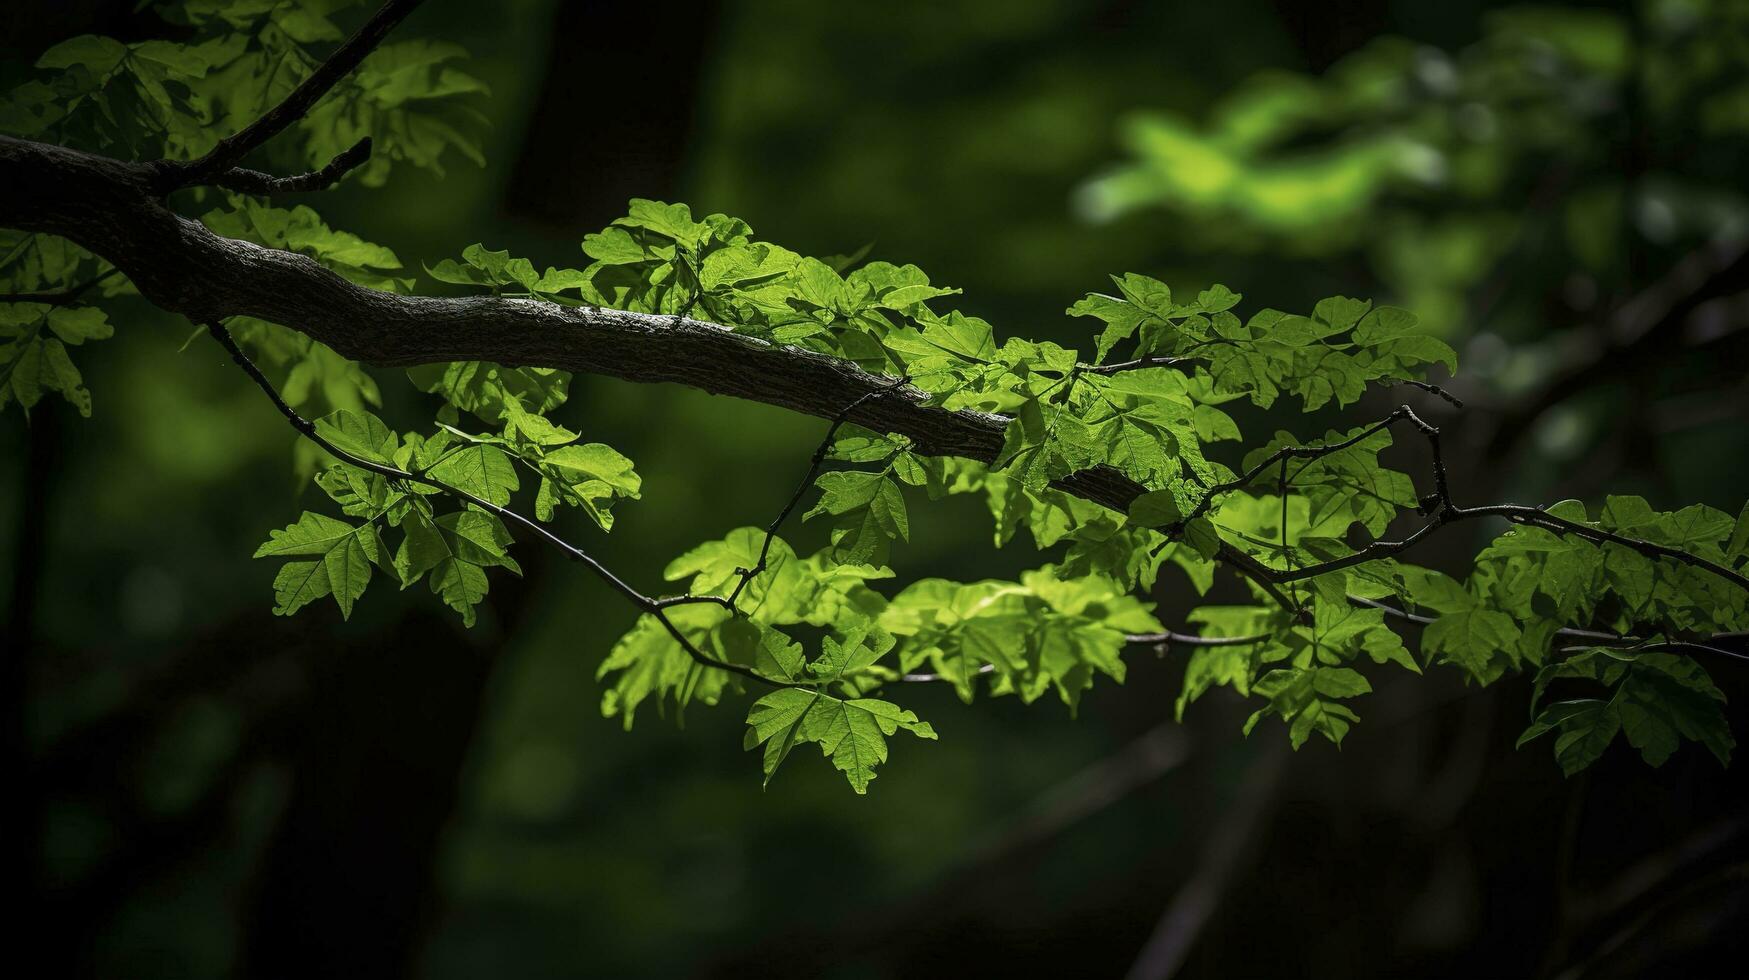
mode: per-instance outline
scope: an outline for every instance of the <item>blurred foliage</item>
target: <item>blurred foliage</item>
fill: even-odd
[[[1215,253],[1303,255],[1325,265],[1351,257],[1363,260],[1382,294],[1415,310],[1434,330],[1450,336],[1488,330],[1522,342],[1546,333],[1536,286],[1561,269],[1593,291],[1636,289],[1633,251],[1679,254],[1707,241],[1749,236],[1749,208],[1739,168],[1749,137],[1744,74],[1749,62],[1749,9],[1728,0],[1649,0],[1620,11],[1527,6],[1488,12],[1479,41],[1450,52],[1402,38],[1376,40],[1318,76],[1278,70],[1252,75],[1197,115],[1138,110],[1120,124],[1127,160],[1079,188],[1075,206],[1100,223],[1137,211],[1167,211],[1162,233]],[[1504,372],[1501,384],[1523,386],[1523,372]]]

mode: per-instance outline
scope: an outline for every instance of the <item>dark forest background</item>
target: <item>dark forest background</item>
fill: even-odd
[[[17,959],[32,975],[549,977],[1050,975],[1237,976],[1716,976],[1749,922],[1747,781],[1689,746],[1656,771],[1619,745],[1590,773],[1564,780],[1544,743],[1514,751],[1531,698],[1528,680],[1470,690],[1451,670],[1384,686],[1340,750],[1318,740],[1291,754],[1277,725],[1240,737],[1247,706],[1214,695],[1172,722],[1182,660],[1135,655],[1127,685],[1099,687],[1072,720],[1057,703],[961,705],[947,688],[906,692],[943,741],[905,744],[865,799],[825,766],[792,765],[763,793],[736,706],[642,719],[630,735],[599,715],[595,668],[635,611],[578,570],[525,545],[525,580],[498,579],[473,631],[423,591],[374,590],[348,623],[326,602],[286,620],[270,616],[272,567],[248,554],[309,492],[292,476],[292,435],[210,344],[180,349],[189,325],[143,308],[81,361],[97,403],[90,421],[57,402],[0,421],[0,560],[11,833]],[[1134,112],[1210,121],[1245,80],[1274,69],[1327,78],[1384,35],[1425,53],[1470,51],[1500,31],[1490,3],[979,0],[920,4],[433,1],[402,30],[463,42],[491,89],[485,170],[458,160],[442,178],[403,167],[382,191],[345,186],[316,202],[329,223],[390,246],[412,267],[481,240],[546,265],[580,264],[577,242],[643,195],[744,217],[763,237],[811,255],[854,252],[920,265],[1000,332],[1083,345],[1090,329],[1059,312],[1112,272],[1141,271],[1187,289],[1219,280],[1246,294],[1246,308],[1300,308],[1335,292],[1418,306],[1460,351],[1464,414],[1433,406],[1475,495],[1535,502],[1633,491],[1665,508],[1700,501],[1736,514],[1749,486],[1743,128],[1609,84],[1565,118],[1577,135],[1546,146],[1541,122],[1507,118],[1487,140],[1504,159],[1491,183],[1381,190],[1361,208],[1306,227],[1163,199],[1099,207],[1098,184],[1135,159]],[[558,420],[630,455],[646,483],[610,535],[580,534],[615,570],[652,588],[669,558],[734,526],[765,523],[803,470],[823,423],[694,391],[579,377]],[[912,543],[895,556],[901,578],[1006,576],[1040,561],[1024,541],[993,552],[981,500],[914,507]],[[161,27],[129,0],[14,5],[0,47],[15,62],[78,32],[148,37]],[[1697,2],[1586,8],[1624,37],[1651,45],[1673,9],[1727,10]],[[385,417],[416,418],[420,395],[384,370]],[[1165,577],[1155,596],[1168,623],[1198,603],[1181,578]],[[1455,531],[1425,562],[1457,571],[1472,542]],[[1740,719],[1749,669],[1714,669]],[[1648,294],[1667,299],[1636,334],[1621,326]],[[1366,123],[1338,118],[1295,138],[1314,144]],[[1746,85],[1740,45],[1712,85]]]

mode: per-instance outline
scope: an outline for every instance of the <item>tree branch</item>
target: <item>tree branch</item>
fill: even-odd
[[[841,358],[771,343],[712,323],[686,318],[486,296],[448,298],[398,295],[354,285],[307,257],[224,238],[170,210],[153,192],[151,167],[50,145],[0,136],[0,226],[63,236],[120,267],[154,306],[201,322],[248,315],[297,330],[354,360],[382,368],[478,359],[513,366],[545,366],[645,383],[672,382],[832,420],[850,402],[891,385],[891,377],[872,374]],[[1006,416],[928,407],[924,393],[905,387],[857,405],[845,421],[910,438],[919,453],[994,462],[1001,449]],[[1058,488],[1122,512],[1145,488],[1112,469],[1079,472],[1057,483]]]

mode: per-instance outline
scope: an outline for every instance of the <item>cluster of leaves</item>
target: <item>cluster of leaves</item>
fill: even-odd
[[[211,147],[223,133],[213,131],[219,115],[210,96],[223,90],[215,69],[238,58],[247,43],[243,36],[232,34],[187,45],[156,39],[129,44],[109,37],[85,35],[64,41],[44,53],[35,64],[42,74],[11,90],[0,105],[0,130],[19,136],[51,139],[60,143],[127,156],[162,152],[177,158],[193,158]]]
[[[320,598],[331,595],[345,617],[369,584],[373,565],[400,581],[402,589],[429,575],[430,588],[472,625],[475,607],[487,593],[486,567],[500,566],[520,575],[519,567],[507,552],[512,537],[496,516],[470,507],[441,513],[432,489],[345,464],[335,464],[316,476],[316,483],[354,523],[307,511],[294,523],[271,534],[254,556],[288,558],[275,577],[276,613],[287,615]],[[445,431],[428,440],[414,434],[399,437],[374,416],[342,412],[316,423],[318,435],[355,458],[408,470],[442,471],[485,499],[507,501],[517,479],[508,459],[451,449]],[[404,535],[392,553],[382,539],[383,527],[400,529]]]
[[[72,304],[69,291],[94,284],[117,290],[113,278],[100,282],[106,265],[88,252],[60,238],[0,230],[0,295],[41,297],[41,302],[0,302],[0,410],[15,401],[26,414],[39,402],[45,392],[57,391],[87,417],[92,411],[91,395],[66,348],[110,337],[114,330],[102,308]]]
[[[887,752],[878,735],[903,727],[929,739],[934,731],[898,706],[867,696],[925,666],[971,701],[979,677],[987,677],[992,695],[1014,694],[1029,702],[1052,689],[1072,708],[1097,672],[1121,681],[1125,671],[1120,655],[1130,633],[1161,629],[1147,605],[1101,575],[1064,580],[1049,565],[1014,582],[989,581],[963,585],[937,579],[917,581],[888,600],[869,584],[894,575],[889,568],[836,560],[830,547],[803,559],[782,538],[771,537],[764,570],[748,577],[736,610],[705,602],[672,607],[669,622],[700,650],[717,661],[751,669],[780,687],[755,702],[748,713],[749,747],[764,743],[767,779],[797,740],[817,742],[860,793]],[[647,700],[681,710],[694,701],[716,705],[726,691],[745,687],[739,677],[698,664],[655,616],[646,614],[616,645],[598,673],[613,684],[604,695],[603,712],[631,724],[637,708]],[[667,566],[666,578],[688,583],[688,595],[732,595],[766,547],[766,532],[748,526],[691,550]],[[824,628],[819,655],[810,662],[785,629]]]
[[[953,684],[963,700],[972,701],[976,679],[987,675],[993,695],[1014,694],[1029,703],[1052,689],[1072,711],[1097,674],[1122,682],[1126,671],[1121,655],[1130,635],[1158,633],[1162,628],[1147,604],[1128,594],[1110,578],[1095,574],[1066,578],[1057,567],[1048,565],[1023,575],[1018,582],[986,581],[964,584],[938,579],[924,579],[901,590],[879,616],[880,625],[907,640],[898,660],[906,671],[927,665],[936,675]]]
[[[1736,744],[1722,710],[1725,698],[1704,670],[1692,660],[1665,653],[1631,653],[1609,648],[1584,649],[1538,671],[1533,704],[1541,702],[1547,685],[1561,679],[1587,680],[1611,689],[1609,699],[1579,698],[1548,704],[1519,739],[1520,746],[1550,732],[1557,732],[1553,751],[1564,772],[1571,776],[1595,762],[1620,733],[1650,765],[1661,766],[1685,739],[1702,744],[1725,766]]]
[[[1428,365],[1438,364],[1455,373],[1457,357],[1448,345],[1418,328],[1418,319],[1408,311],[1337,296],[1317,303],[1309,318],[1265,309],[1243,324],[1231,311],[1242,297],[1220,286],[1201,292],[1193,303],[1175,304],[1169,288],[1159,281],[1132,273],[1114,279],[1122,298],[1093,294],[1070,309],[1072,315],[1092,316],[1107,323],[1096,344],[1100,363],[1117,343],[1135,337],[1137,356],[1179,359],[1194,356],[1206,362],[1212,389],[1223,394],[1245,394],[1259,407],[1268,408],[1283,391],[1300,397],[1307,413],[1334,401],[1342,407],[1356,402],[1371,382],[1419,377]]]
[[[333,18],[360,0],[252,0],[243,3],[173,0],[156,6],[187,38],[178,42],[156,39],[130,43],[90,34],[72,38],[48,50],[35,62],[39,73],[7,93],[0,105],[0,131],[127,157],[192,159],[210,150],[223,136],[242,128],[282,101],[322,63],[312,49],[340,42],[346,36]],[[485,120],[455,97],[486,93],[484,84],[451,64],[466,54],[459,46],[423,39],[383,44],[300,121],[300,145],[281,162],[299,170],[322,166],[365,136],[373,140],[373,154],[358,176],[366,184],[381,185],[396,160],[441,173],[445,151],[453,150],[483,164],[477,136]]]
[[[747,238],[744,224],[716,214],[699,223],[682,207],[638,200],[629,216],[583,244],[596,263],[576,274],[476,249],[431,272],[438,278],[538,297],[577,283],[574,301],[679,315],[695,309],[773,340],[828,351],[906,378],[946,409],[1013,410],[1006,448],[993,467],[919,456],[905,437],[847,427],[827,455],[845,466],[818,475],[819,500],[805,516],[828,518],[831,544],[805,561],[776,538],[769,570],[753,576],[740,605],[764,628],[823,624],[839,635],[876,628],[896,638],[890,666],[873,657],[863,670],[884,684],[925,667],[970,700],[984,677],[991,692],[1032,700],[1052,688],[1072,708],[1097,674],[1121,680],[1128,638],[1163,629],[1130,589],[1152,585],[1162,563],[1173,562],[1202,590],[1211,586],[1221,529],[1242,526],[1245,510],[1216,495],[1234,471],[1203,456],[1204,444],[1240,438],[1238,425],[1218,406],[1242,397],[1266,407],[1285,389],[1310,407],[1355,401],[1368,381],[1418,378],[1429,363],[1454,363],[1450,348],[1417,332],[1408,314],[1340,298],[1324,302],[1307,318],[1266,311],[1243,323],[1230,311],[1240,297],[1219,286],[1177,305],[1165,284],[1134,274],[1116,279],[1121,296],[1090,296],[1070,311],[1106,322],[1091,364],[1061,346],[1012,339],[999,345],[988,322],[927,305],[946,294],[919,272],[878,262],[844,271]],[[853,600],[828,603],[832,617],[809,619],[797,596],[819,596],[848,568],[885,579],[892,546],[909,535],[904,487],[923,488],[931,500],[947,493],[983,492],[990,498],[1000,544],[1026,526],[1042,548],[1069,542],[1063,561],[1009,582],[919,581],[886,600],[858,580]],[[1360,693],[1366,681],[1337,663],[1371,647],[1373,660],[1417,667],[1377,611],[1355,610],[1338,600],[1302,638],[1239,651],[1257,665],[1286,662],[1257,687],[1294,726],[1296,744],[1314,727],[1337,739],[1348,726],[1331,692]],[[1406,477],[1379,469],[1376,456],[1391,438],[1382,432],[1304,467],[1298,482],[1319,501],[1317,530],[1337,546],[1350,523],[1381,533],[1399,508],[1417,503]],[[714,703],[735,678],[710,678],[654,617],[645,617],[602,667],[618,676],[605,710],[623,714],[651,695]],[[1053,489],[1051,481],[1097,466],[1112,467],[1151,488],[1126,516]],[[740,667],[757,665],[756,646],[722,639],[742,617],[719,606],[689,606],[674,620],[701,650]],[[746,529],[704,548],[716,560],[689,584],[692,595],[732,596],[742,570],[759,567],[756,530]],[[1103,371],[1109,353],[1127,340],[1153,365]],[[696,552],[670,567],[670,580],[695,574]],[[802,703],[782,692],[771,697],[792,707]],[[749,722],[768,720],[768,703]]]
[[[767,782],[796,743],[816,743],[859,794],[865,793],[875,765],[887,760],[886,738],[902,728],[923,739],[935,740],[936,732],[912,712],[884,700],[854,696],[857,687],[848,679],[872,665],[894,644],[891,637],[878,632],[871,634],[858,630],[839,640],[827,636],[820,656],[811,661],[805,660],[798,645],[769,644],[770,666],[794,686],[781,688],[754,701],[747,717],[746,748],[751,749],[763,744],[763,768]],[[843,689],[844,698],[828,693],[835,688]]]
[[[1199,649],[1190,656],[1180,708],[1215,685],[1270,698],[1270,708],[1294,723],[1296,745],[1313,729],[1338,740],[1354,719],[1348,710],[1319,706],[1314,722],[1292,712],[1312,695],[1365,693],[1363,686],[1346,683],[1323,690],[1302,674],[1259,674],[1260,665],[1289,660],[1294,668],[1340,667],[1364,654],[1376,663],[1394,662],[1418,673],[1422,664],[1453,666],[1483,685],[1520,670],[1538,671],[1538,694],[1554,678],[1587,678],[1617,689],[1611,705],[1565,702],[1549,707],[1525,735],[1527,740],[1554,727],[1587,733],[1588,742],[1562,738],[1556,753],[1570,773],[1594,760],[1621,726],[1652,765],[1662,764],[1679,734],[1702,742],[1724,761],[1733,745],[1718,692],[1699,663],[1661,651],[1694,638],[1739,632],[1749,625],[1749,597],[1735,584],[1691,564],[1611,541],[1596,542],[1538,527],[1514,527],[1490,542],[1463,583],[1436,571],[1383,558],[1309,578],[1311,623],[1295,625],[1283,610],[1262,605],[1198,610],[1191,615],[1208,636],[1268,635],[1258,645]],[[1749,566],[1749,506],[1737,519],[1698,504],[1673,513],[1656,512],[1640,497],[1611,497],[1593,521],[1582,504],[1570,500],[1546,509],[1553,516],[1645,543],[1666,545],[1735,570]],[[1257,555],[1306,566],[1351,550],[1316,532],[1335,498],[1316,485],[1307,493],[1278,500],[1238,495],[1222,509],[1221,527]],[[1397,609],[1427,616],[1417,661],[1390,625],[1381,598]],[[1362,487],[1338,506],[1338,523],[1366,521],[1352,500],[1373,508],[1383,495]],[[1634,707],[1637,684],[1662,691],[1674,683],[1690,691]],[[1271,546],[1260,532],[1274,523],[1280,544]]]
[[[1142,606],[1120,601],[1128,589],[1152,582],[1162,562],[1174,560],[1205,590],[1212,579],[1218,525],[1201,518],[1178,545],[1158,530],[1196,511],[1232,471],[1203,457],[1203,443],[1240,437],[1236,422],[1217,406],[1241,397],[1267,407],[1283,389],[1301,396],[1309,407],[1354,401],[1368,380],[1418,377],[1428,363],[1454,364],[1450,348],[1415,331],[1412,316],[1350,300],[1326,300],[1307,318],[1267,311],[1242,324],[1231,311],[1240,297],[1219,286],[1177,305],[1164,284],[1135,274],[1116,279],[1121,297],[1091,296],[1071,310],[1106,321],[1093,364],[1062,347],[1014,339],[998,346],[988,322],[928,305],[948,293],[913,267],[807,259],[753,238],[745,223],[717,214],[698,222],[684,206],[639,200],[624,219],[583,241],[587,268],[538,271],[533,262],[476,245],[426,271],[440,281],[513,295],[674,315],[696,312],[775,341],[837,354],[909,379],[943,407],[1016,410],[1008,445],[993,470],[917,455],[903,437],[850,428],[831,448],[831,459],[851,466],[819,475],[820,500],[805,516],[830,519],[831,545],[804,561],[777,538],[768,568],[751,579],[742,603],[763,626],[829,625],[805,612],[851,569],[886,578],[891,545],[909,536],[904,487],[923,487],[932,499],[948,492],[990,492],[1001,541],[1028,525],[1041,545],[1072,541],[1063,562],[1012,583],[919,583],[886,603],[855,578],[857,601],[827,603],[836,616],[858,609],[863,619],[830,624],[840,631],[879,627],[907,641],[895,649],[899,673],[926,664],[970,698],[977,677],[988,675],[993,691],[1031,699],[1054,687],[1073,706],[1096,672],[1121,678],[1125,635],[1161,629]],[[619,675],[603,707],[628,719],[644,699],[714,702],[734,677],[710,677],[658,619],[649,615],[615,648],[602,673]],[[1389,495],[1373,502],[1340,493],[1350,483],[1378,485],[1376,453],[1390,438],[1385,433],[1356,447],[1354,459],[1374,458],[1372,468],[1332,456],[1307,469],[1305,484],[1325,487],[1319,518],[1335,542],[1353,520],[1379,533],[1398,507],[1416,503],[1393,481]],[[1126,518],[1051,489],[1051,481],[1094,466],[1111,466],[1154,488]],[[694,575],[692,595],[732,595],[740,570],[758,567],[757,531],[745,529],[706,550],[720,556],[704,575],[686,557],[670,569],[670,580]],[[753,647],[724,640],[721,630],[740,619],[718,605],[677,609],[672,621],[701,651],[738,667],[754,665]],[[1098,370],[1115,345],[1134,338],[1137,357],[1171,359],[1192,369]],[[1233,523],[1233,510],[1215,507],[1210,516]],[[1359,511],[1345,522],[1338,497]]]
[[[1202,647],[1193,651],[1187,663],[1184,686],[1177,703],[1178,714],[1213,687],[1228,686],[1241,695],[1261,697],[1266,703],[1246,721],[1247,734],[1263,717],[1273,714],[1288,724],[1291,743],[1298,749],[1314,731],[1339,744],[1359,715],[1342,702],[1372,691],[1369,679],[1354,666],[1369,661],[1376,665],[1394,664],[1418,674],[1422,668],[1408,652],[1400,636],[1386,624],[1384,610],[1353,605],[1340,573],[1315,579],[1306,606],[1311,615],[1301,622],[1282,610],[1259,605],[1203,607],[1193,611],[1188,618],[1208,638],[1266,637],[1254,643]]]
[[[584,241],[585,269],[537,268],[531,261],[476,245],[425,270],[438,282],[505,295],[678,315],[699,311],[771,340],[834,353],[906,377],[936,405],[1012,411],[1003,451],[991,466],[920,455],[906,437],[844,425],[828,449],[809,517],[829,523],[829,543],[805,558],[780,537],[745,527],[678,558],[666,572],[693,600],[644,615],[602,663],[603,711],[631,723],[640,705],[715,704],[756,677],[778,688],[753,704],[749,745],[764,745],[768,778],[796,741],[815,741],[861,791],[886,753],[884,735],[919,724],[898,706],[868,696],[921,670],[971,700],[979,690],[1033,700],[1052,689],[1072,710],[1097,676],[1122,681],[1126,645],[1163,629],[1134,591],[1150,589],[1168,563],[1206,593],[1227,548],[1274,569],[1302,568],[1349,556],[1423,504],[1412,478],[1381,463],[1394,438],[1384,425],[1330,432],[1310,445],[1282,431],[1231,466],[1210,455],[1220,443],[1242,440],[1233,402],[1267,408],[1288,394],[1306,411],[1354,404],[1371,384],[1421,378],[1430,366],[1454,367],[1451,349],[1418,331],[1409,313],[1336,296],[1301,316],[1266,310],[1241,321],[1234,292],[1216,286],[1178,304],[1165,284],[1136,274],[1114,278],[1118,295],[1091,294],[1068,311],[1102,322],[1090,362],[1060,345],[997,340],[989,323],[928,305],[947,294],[910,267],[803,259],[752,238],[744,223],[717,214],[696,222],[684,206],[637,200],[626,218]],[[1550,664],[1549,643],[1561,628],[1603,628],[1643,643],[1739,626],[1745,597],[1698,568],[1535,528],[1514,528],[1483,552],[1467,584],[1385,558],[1318,575],[1290,588],[1290,609],[1252,582],[1253,604],[1201,607],[1178,711],[1218,686],[1262,702],[1245,728],[1278,716],[1296,748],[1315,733],[1339,743],[1358,719],[1354,699],[1371,691],[1370,669],[1451,664],[1481,683]],[[519,489],[518,466],[538,475],[534,511],[545,521],[569,503],[609,528],[611,502],[641,489],[628,461],[547,418],[564,401],[568,375],[552,370],[462,362],[413,370],[415,384],[446,399],[434,437],[365,441],[357,456],[412,470],[501,506]],[[329,593],[348,612],[377,562],[405,585],[429,573],[435,590],[471,620],[490,566],[509,567],[508,535],[492,515],[467,507],[442,517],[420,508],[433,494],[340,464],[317,479],[357,524],[309,514],[265,545],[262,553],[292,557],[277,582],[284,613]],[[873,584],[891,577],[892,548],[910,535],[906,488],[986,496],[999,545],[1023,528],[1060,559],[1013,582],[922,580],[887,597]],[[342,273],[381,288],[404,289],[393,254],[324,227],[312,213],[239,200],[207,220],[221,232],[307,253]],[[1734,524],[1715,510],[1656,515],[1642,502],[1611,500],[1597,526],[1735,563]],[[1125,514],[1062,492],[1054,482],[1095,467],[1116,470],[1145,487]],[[1356,601],[1382,599],[1436,614],[1415,656],[1382,610]],[[377,523],[415,528],[393,555],[377,538]],[[813,668],[790,633],[821,631],[821,650]],[[470,435],[458,425],[464,411],[493,430]],[[306,351],[293,376],[322,377]],[[1548,513],[1584,522],[1586,513],[1561,504]],[[416,560],[425,553],[459,555],[441,567]],[[334,417],[368,429],[354,407]],[[1617,657],[1663,655],[1629,647]]]
[[[296,523],[272,533],[254,556],[290,558],[275,575],[276,613],[287,615],[320,598],[331,596],[346,617],[369,584],[373,565],[394,577],[403,589],[428,576],[429,588],[471,625],[488,588],[486,569],[497,566],[521,574],[507,550],[513,539],[497,514],[469,502],[449,511],[458,501],[437,487],[339,461],[316,475],[315,482],[352,522],[307,510]],[[615,497],[637,497],[640,483],[630,461],[602,444],[576,444],[577,435],[533,414],[512,415],[501,434],[472,435],[442,423],[432,436],[397,435],[372,414],[342,411],[315,422],[317,435],[349,458],[417,475],[502,508],[521,487],[517,464],[538,473],[537,513],[549,520],[559,503],[577,504],[605,529],[612,524],[609,509]],[[392,553],[381,539],[385,528],[400,529],[402,539]]]
[[[84,415],[91,414],[91,396],[65,347],[108,338],[114,332],[102,310],[91,307],[63,307],[37,303],[0,303],[0,337],[6,342],[0,348],[0,409],[14,399],[27,414],[46,391],[58,391]]]
[[[671,624],[701,650],[721,662],[749,668],[778,680],[788,673],[769,674],[761,649],[783,635],[779,627],[829,629],[846,636],[860,624],[866,627],[884,600],[867,583],[893,576],[890,568],[838,563],[827,550],[801,558],[782,537],[772,536],[768,546],[763,530],[744,526],[717,540],[703,543],[670,562],[664,573],[669,582],[687,582],[687,594],[728,596],[741,587],[736,613],[719,604],[703,603],[676,606],[666,614]],[[659,708],[671,701],[678,712],[694,701],[715,705],[724,689],[741,689],[739,677],[700,667],[655,615],[645,615],[615,646],[598,670],[598,678],[614,677],[601,702],[604,716],[620,716],[629,730],[638,707],[649,699]],[[874,666],[862,664],[852,676]]]
[[[0,132],[136,159],[192,160],[281,101],[320,65],[322,50],[346,37],[335,17],[351,16],[362,0],[168,0],[154,6],[182,39],[131,42],[87,34],[57,44],[37,58],[34,74],[0,96]],[[380,185],[396,160],[441,173],[443,156],[450,148],[482,164],[476,133],[484,121],[458,97],[484,93],[485,85],[453,66],[463,49],[423,39],[382,45],[302,119],[297,138],[280,145],[278,163],[291,170],[319,168],[365,135],[373,139],[373,155],[353,178]],[[106,312],[65,299],[48,310],[44,304],[1,304],[0,407],[15,399],[27,411],[47,391],[57,391],[88,415],[91,398],[66,347],[111,336]],[[329,227],[308,207],[280,209],[240,195],[227,194],[201,219],[218,234],[311,255],[343,276],[371,288],[406,291],[413,281],[393,274],[402,267],[390,250]],[[238,320],[232,327],[283,384],[288,402],[312,415],[380,404],[375,384],[357,365],[300,335],[260,321]],[[104,277],[98,295],[113,296],[131,289],[107,264],[58,237],[0,232],[0,294],[29,294],[73,290]],[[316,454],[300,448],[299,469],[314,466]]]

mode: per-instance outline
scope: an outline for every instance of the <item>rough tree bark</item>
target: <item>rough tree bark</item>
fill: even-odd
[[[156,168],[0,136],[0,226],[63,236],[118,266],[153,304],[199,323],[245,314],[298,330],[352,359],[382,367],[471,360],[550,367],[641,382],[674,382],[830,419],[855,399],[892,383],[842,359],[771,343],[700,320],[496,297],[441,298],[397,295],[354,285],[304,256],[226,238],[171,210],[155,190]],[[1001,449],[1005,416],[928,407],[923,393],[906,387],[898,397],[867,398],[847,419],[857,424],[910,437],[922,453],[993,461]],[[1059,484],[1067,491],[1122,511],[1144,488],[1113,470],[1076,473]]]

